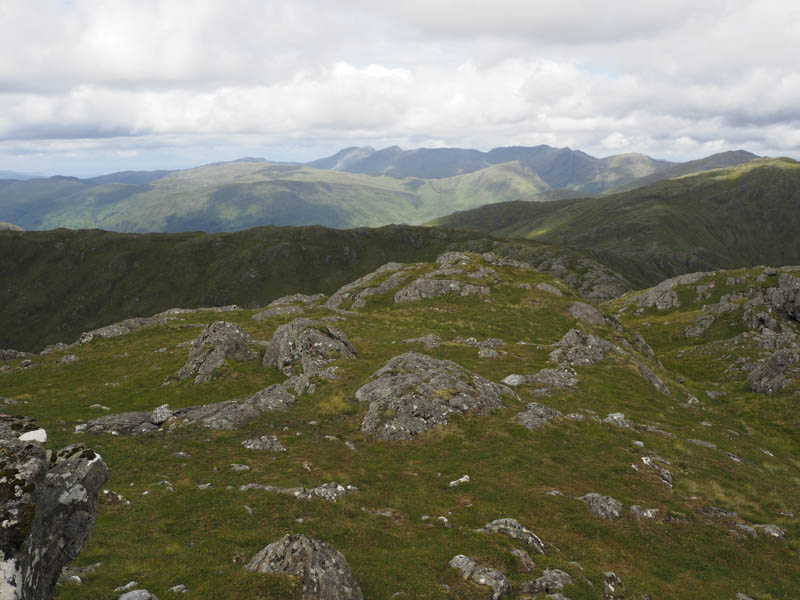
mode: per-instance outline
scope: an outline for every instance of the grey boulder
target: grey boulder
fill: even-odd
[[[541,554],[545,553],[544,543],[537,535],[522,525],[516,520],[512,518],[501,518],[486,524],[485,529],[490,532],[499,533],[521,541]]]
[[[251,342],[250,335],[234,323],[223,321],[214,321],[208,325],[198,338],[192,341],[189,357],[187,363],[173,375],[174,379],[183,380],[194,376],[194,383],[208,382],[212,379],[214,371],[223,365],[226,359],[241,361],[255,360],[258,355],[247,347]]]
[[[357,352],[343,332],[325,323],[304,318],[298,318],[278,328],[264,353],[262,361],[263,366],[275,366],[288,376],[297,374],[299,365],[299,372],[309,376],[319,373],[333,360],[340,358],[351,359],[357,357]]]
[[[255,555],[245,568],[250,571],[262,573],[274,573],[299,577],[302,581],[302,600],[363,600],[361,589],[352,576],[348,563],[340,552],[328,544],[301,534],[288,534],[279,540],[270,544]]]
[[[409,352],[394,357],[371,376],[371,380],[356,391],[356,399],[369,405],[367,413],[362,422],[361,429],[382,439],[393,440],[410,440],[419,434],[440,425],[447,425],[451,417],[461,415],[486,415],[504,406],[504,397],[515,398],[516,394],[510,388],[490,381],[449,360],[438,360],[422,353]]]
[[[596,493],[590,493],[578,498],[588,505],[592,513],[597,517],[607,519],[618,519],[621,515],[623,505],[616,500],[608,496],[604,496]]]
[[[511,584],[503,573],[496,569],[482,565],[478,563],[470,557],[463,555],[456,555],[449,562],[450,566],[461,571],[463,579],[472,581],[478,584],[488,586],[492,589],[491,600],[498,600],[510,594],[512,590]]]
[[[3,534],[0,538],[0,598],[7,600],[50,600],[63,567],[77,557],[92,531],[97,517],[99,492],[109,475],[108,469],[101,456],[82,444],[71,445],[51,454],[45,447],[46,435],[31,419],[0,414],[0,471],[5,482],[0,500],[0,520]]]

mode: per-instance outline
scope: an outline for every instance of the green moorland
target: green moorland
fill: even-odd
[[[442,215],[492,202],[529,198],[551,189],[535,172],[517,162],[494,165],[476,172],[440,179],[397,178],[312,169],[308,167],[279,165],[265,162],[240,161],[211,165],[173,172],[156,180],[139,184],[112,182],[101,183],[71,178],[57,178],[10,182],[0,187],[0,217],[26,229],[95,228],[124,232],[234,231],[262,225],[322,225],[339,228],[377,226],[393,223],[421,223]]]
[[[442,226],[477,230],[494,235],[532,239],[591,250],[606,264],[640,286],[651,285],[679,273],[764,264],[800,264],[800,162],[786,159],[758,159],[745,165],[675,178],[630,191],[601,198],[563,200],[544,204],[514,202],[491,205],[441,218],[432,223]]]
[[[96,230],[0,231],[0,347],[37,352],[50,343],[73,341],[83,332],[127,318],[151,315],[173,307],[219,306],[233,304],[253,308],[290,293],[328,293],[389,261],[409,262],[432,259],[446,249],[465,248],[480,252],[491,250],[526,261],[546,271],[552,270],[579,289],[589,291],[600,273],[614,284],[606,298],[631,288],[618,274],[587,258],[585,253],[535,242],[497,242],[480,233],[407,226],[388,226],[376,229],[337,230],[320,227],[265,227],[230,233],[123,234]]]
[[[620,317],[622,326],[578,323],[567,310],[580,297],[555,278],[529,270],[491,265],[474,255],[469,269],[493,268],[479,280],[454,273],[448,277],[491,286],[489,296],[445,297],[394,305],[392,292],[371,297],[362,310],[336,314],[322,307],[306,308],[306,317],[340,317],[336,324],[359,350],[356,360],[338,359],[339,379],[319,382],[316,393],[302,395],[288,412],[267,413],[235,431],[212,431],[188,425],[132,437],[74,433],[74,427],[106,412],[91,405],[102,404],[112,412],[149,410],[166,403],[173,408],[245,397],[285,377],[277,370],[254,362],[226,362],[209,384],[161,383],[187,360],[187,343],[220,314],[204,311],[176,317],[167,324],[69,349],[79,360],[63,365],[61,350],[34,358],[30,368],[13,359],[0,374],[0,388],[17,412],[32,416],[48,431],[50,448],[83,441],[102,454],[112,473],[107,488],[128,498],[130,505],[102,502],[97,526],[75,565],[102,563],[81,585],[60,585],[57,600],[117,598],[112,589],[133,580],[163,599],[172,585],[185,584],[192,598],[239,600],[300,598],[296,580],[245,572],[241,563],[288,532],[304,533],[331,543],[345,556],[366,598],[488,599],[489,589],[461,579],[447,561],[461,552],[506,573],[515,588],[550,567],[568,571],[576,581],[562,590],[571,600],[601,599],[604,571],[613,571],[624,581],[626,597],[732,599],[739,591],[759,600],[795,598],[800,580],[800,452],[797,384],[771,397],[750,392],[744,373],[727,367],[761,351],[753,344],[739,347],[725,341],[747,331],[744,305],[718,319],[701,337],[687,338],[683,330],[697,318],[703,303],[718,302],[723,294],[759,286],[760,268],[712,275],[701,281],[676,288],[681,305],[666,311],[637,308],[635,293],[604,304],[603,311]],[[543,394],[530,384],[514,388],[520,397],[489,416],[457,418],[408,442],[381,442],[359,430],[366,408],[354,399],[354,392],[391,357],[411,349],[453,361],[493,381],[554,366],[547,359],[552,347],[572,326],[605,338],[621,348],[593,366],[577,366],[578,386]],[[490,520],[513,517],[537,533],[547,545],[546,555],[532,554],[537,567],[528,574],[510,552],[521,544],[501,535],[475,532]],[[357,486],[359,492],[330,503],[237,488],[246,482],[309,487],[330,481]],[[567,413],[582,413],[586,420],[558,419],[535,432],[522,427],[513,417],[534,400]],[[592,491],[611,496],[625,504],[621,519],[598,520],[577,497]],[[292,316],[253,321],[254,309],[224,314],[262,342]],[[708,514],[709,505],[737,513],[739,522],[774,523],[786,533],[785,541],[760,533],[753,540],[730,519]],[[479,358],[475,348],[454,339],[460,336],[505,339],[502,357]],[[284,454],[258,453],[242,448],[242,439],[274,433],[288,449]],[[615,428],[590,418],[622,411],[627,419],[673,434]],[[668,460],[674,487],[669,490],[640,460],[648,452]],[[637,362],[647,363],[671,390],[667,396],[638,373]],[[442,345],[432,351],[401,340],[432,333],[442,337]],[[660,519],[636,521],[628,510],[631,505],[660,509]],[[637,349],[637,331],[654,347],[655,357]],[[535,287],[547,282],[565,293],[559,297]],[[466,473],[471,481],[451,489],[448,484]],[[696,285],[716,284],[698,301]],[[417,275],[435,270],[430,263],[407,272]],[[785,316],[775,315],[787,330],[798,329]],[[718,449],[694,445],[690,439],[711,441]],[[233,472],[232,463],[249,465],[248,472]]]

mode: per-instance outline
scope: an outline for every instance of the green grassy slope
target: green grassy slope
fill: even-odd
[[[474,229],[497,235],[528,238],[592,250],[606,263],[640,284],[651,284],[679,273],[756,264],[792,264],[800,261],[800,164],[790,159],[760,159],[741,166],[668,180],[643,188],[599,199],[567,200],[544,204],[518,202],[492,205],[438,219],[433,223],[449,227]]]
[[[98,402],[113,412],[149,410],[167,402],[173,408],[243,397],[285,378],[275,369],[262,369],[257,362],[227,362],[208,385],[181,381],[165,387],[160,383],[187,360],[186,346],[216,314],[199,312],[154,328],[68,350],[80,359],[60,365],[61,351],[34,359],[35,367],[26,369],[16,359],[0,377],[4,396],[17,403],[12,410],[38,418],[53,449],[80,440],[99,451],[112,472],[106,487],[130,499],[130,506],[103,502],[95,530],[76,565],[103,564],[80,585],[62,585],[55,594],[58,600],[114,598],[113,588],[133,580],[163,599],[172,585],[186,584],[190,597],[235,600],[299,599],[296,581],[244,572],[241,562],[290,531],[328,541],[344,554],[367,599],[409,598],[479,600],[491,595],[486,587],[462,580],[446,563],[459,552],[507,573],[518,599],[520,583],[538,577],[545,567],[566,570],[576,581],[562,592],[574,600],[601,599],[604,572],[613,571],[624,581],[625,597],[731,599],[741,592],[759,600],[794,598],[800,578],[799,453],[795,389],[770,397],[750,393],[741,373],[724,371],[731,348],[712,351],[713,343],[742,331],[740,315],[723,320],[702,338],[684,338],[683,327],[700,309],[693,285],[679,288],[683,306],[666,312],[623,310],[626,297],[604,308],[620,315],[625,329],[577,323],[566,310],[578,297],[557,280],[534,272],[483,264],[475,258],[478,267],[493,267],[498,280],[487,297],[443,297],[418,303],[392,304],[392,293],[372,297],[359,313],[340,315],[318,307],[306,313],[313,317],[334,317],[360,353],[356,360],[338,360],[340,379],[321,382],[316,393],[301,396],[287,413],[268,413],[236,431],[215,431],[189,426],[133,437],[74,433],[74,426],[106,412],[91,406]],[[355,390],[392,356],[422,347],[399,341],[433,332],[444,340],[431,356],[452,360],[496,382],[510,373],[533,373],[548,366],[549,346],[576,325],[624,347],[594,366],[578,366],[579,386],[542,395],[530,384],[515,388],[521,397],[490,416],[458,418],[407,443],[378,441],[358,429],[366,408],[354,399]],[[546,542],[546,555],[532,554],[537,566],[528,574],[510,553],[523,544],[501,535],[476,532],[490,520],[505,517],[518,519]],[[237,488],[244,483],[312,486],[329,481],[358,486],[359,491],[332,504]],[[562,418],[536,432],[521,427],[513,417],[530,401],[586,415],[582,423]],[[612,522],[595,518],[576,497],[592,491],[609,495],[624,503],[623,517]],[[709,506],[737,513],[739,522],[774,523],[786,532],[786,540],[746,536],[730,518],[707,516]],[[290,316],[254,322],[252,309],[225,314],[259,340],[267,340]],[[506,341],[504,357],[479,359],[476,349],[454,339],[459,336],[497,337]],[[588,413],[624,412],[627,419],[657,427],[675,436],[613,427],[595,421]],[[240,446],[242,439],[273,433],[288,447],[284,454],[255,453]],[[671,490],[641,464],[641,457],[650,453],[665,459],[675,480]],[[747,276],[742,289],[754,285],[755,271],[720,274],[710,302],[739,288],[725,283],[728,276]],[[639,374],[634,360],[648,363],[672,390],[669,396],[658,391]],[[631,504],[660,509],[660,519],[635,521],[628,510]],[[634,349],[637,329],[655,347],[655,358]],[[560,287],[567,294],[560,298],[536,288],[542,282]],[[447,483],[466,474],[471,482],[452,488]],[[715,443],[717,450],[693,445],[689,438]],[[233,472],[231,463],[247,464],[249,472]],[[705,390],[725,393],[712,400]]]
[[[536,173],[517,163],[494,165],[481,171],[444,179],[431,180],[365,175],[248,161],[210,165],[171,173],[141,184],[57,178],[11,183],[0,188],[0,216],[27,229],[94,228],[125,232],[232,231],[263,225],[322,225],[339,228],[386,225],[392,223],[420,223],[451,212],[493,202],[526,198],[551,189]]]

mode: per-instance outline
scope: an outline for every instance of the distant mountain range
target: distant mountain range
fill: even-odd
[[[31,230],[63,228],[98,228],[122,232],[235,231],[263,225],[320,225],[343,228],[401,223],[420,224],[456,211],[512,200],[545,201],[608,193],[622,188],[709,168],[742,164],[758,157],[745,151],[728,152],[688,163],[669,163],[638,154],[622,154],[599,159],[577,150],[539,146],[499,148],[486,152],[464,149],[421,149],[405,151],[395,146],[377,151],[371,148],[347,148],[330,157],[303,165],[271,162],[258,158],[247,158],[177,171],[119,172],[87,179],[60,176],[28,180],[0,179],[0,220]]]

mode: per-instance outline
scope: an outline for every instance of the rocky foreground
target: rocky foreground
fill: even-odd
[[[104,327],[36,354],[0,351],[0,384],[8,410],[30,414],[67,448],[56,453],[44,449],[45,432],[27,418],[4,416],[1,425],[3,456],[4,583],[10,598],[95,598],[145,600],[158,597],[283,598],[779,598],[797,587],[800,496],[797,400],[800,394],[800,267],[689,274],[597,306],[561,281],[496,254],[448,252],[432,263],[390,263],[329,296],[291,294],[258,311],[177,309]],[[96,529],[84,555],[70,567],[93,527],[101,503]],[[110,481],[104,461],[86,443],[109,456]]]

